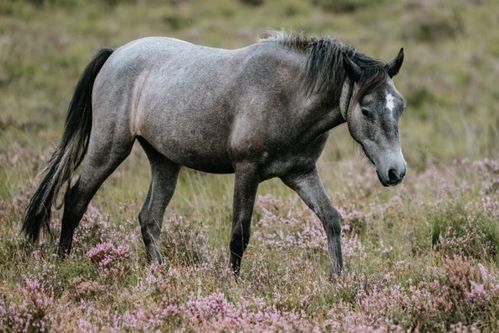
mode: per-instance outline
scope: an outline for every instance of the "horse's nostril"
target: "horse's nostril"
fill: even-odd
[[[400,179],[404,178],[406,174],[406,169],[405,169],[401,172],[400,177]]]
[[[394,170],[393,168],[388,171],[388,175],[390,182],[394,182],[398,180],[399,180],[399,178],[395,169]]]

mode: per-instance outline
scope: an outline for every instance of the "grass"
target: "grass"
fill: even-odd
[[[137,331],[168,330],[193,331],[421,331],[498,331],[499,317],[499,202],[498,197],[499,171],[499,114],[496,110],[499,97],[495,84],[499,68],[499,32],[494,28],[499,5],[494,1],[347,1],[255,1],[27,1],[0,2],[0,331]],[[259,32],[271,28],[334,36],[369,54],[390,60],[403,45],[407,58],[395,82],[410,104],[401,121],[402,144],[410,170],[403,185],[385,190],[343,126],[334,129],[318,166],[332,200],[344,217],[343,243],[347,273],[335,281],[329,281],[324,235],[319,223],[297,197],[275,179],[261,184],[254,216],[252,238],[243,263],[241,280],[236,281],[227,270],[233,176],[210,175],[182,169],[177,190],[165,216],[162,250],[169,263],[164,267],[147,266],[137,218],[149,184],[149,165],[138,146],[98,192],[78,230],[72,257],[63,263],[53,256],[56,241],[45,236],[41,245],[33,247],[19,235],[20,219],[48,158],[61,137],[66,107],[80,73],[98,47],[116,47],[141,36],[166,35],[216,47],[235,48],[254,42]],[[60,212],[54,214],[53,233],[58,236]]]

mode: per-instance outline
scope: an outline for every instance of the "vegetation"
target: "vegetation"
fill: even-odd
[[[499,3],[493,0],[368,1],[364,0],[188,1],[7,0],[0,2],[0,331],[151,331],[155,329],[189,331],[347,331],[495,332],[499,331],[499,124],[497,78],[499,74],[499,29],[495,29]],[[77,232],[72,257],[62,262],[54,256],[56,240],[45,234],[40,245],[32,247],[19,233],[23,211],[40,178],[39,174],[61,137],[66,108],[79,75],[99,47],[116,47],[141,36],[166,35],[216,47],[233,48],[253,43],[259,33],[271,28],[334,36],[377,58],[391,59],[403,45],[407,58],[395,83],[409,102],[401,123],[402,144],[410,170],[402,186],[384,189],[344,126],[334,130],[318,166],[332,199],[343,215],[343,242],[346,265],[345,275],[333,281],[328,279],[325,237],[319,222],[297,197],[275,179],[262,184],[255,209],[253,235],[243,263],[241,277],[237,282],[228,270],[228,245],[231,214],[232,176],[209,175],[187,170],[181,171],[177,191],[165,215],[162,247],[168,264],[160,267],[147,265],[137,215],[149,185],[149,166],[139,146],[99,190]],[[58,236],[60,211],[53,218],[54,235]]]

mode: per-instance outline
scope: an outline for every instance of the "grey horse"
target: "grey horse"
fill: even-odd
[[[101,49],[85,70],[77,86],[69,107],[62,141],[50,160],[44,178],[31,200],[23,220],[23,230],[32,241],[37,241],[42,224],[48,228],[52,207],[62,186],[67,183],[58,254],[63,257],[70,253],[74,232],[91,199],[105,180],[129,154],[135,141],[139,141],[150,162],[152,178],[146,200],[139,214],[142,235],[149,259],[163,263],[158,244],[164,212],[174,192],[179,171],[182,166],[210,173],[235,173],[232,228],[230,247],[230,264],[235,275],[239,274],[242,256],[249,241],[251,217],[258,184],[276,176],[298,194],[320,219],[327,235],[331,275],[339,274],[343,268],[340,238],[340,215],[331,203],[317,172],[316,163],[324,147],[330,129],[346,122],[353,139],[359,143],[368,158],[375,166],[380,181],[384,186],[400,184],[407,170],[400,144],[398,122],[406,103],[392,81],[403,63],[403,49],[388,63],[373,59],[334,39],[276,32],[268,35],[256,43],[240,49],[230,50],[206,47],[171,38],[151,37],[133,41],[115,50]],[[79,179],[70,187],[71,175],[83,161]]]

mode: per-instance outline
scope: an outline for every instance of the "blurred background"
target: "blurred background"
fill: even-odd
[[[40,331],[47,326],[50,331],[170,331],[203,332],[196,307],[207,313],[215,331],[283,331],[292,326],[297,331],[499,332],[499,258],[499,1],[495,0],[131,0],[0,0],[0,331]],[[82,71],[100,47],[117,47],[143,36],[170,36],[213,47],[238,48],[255,42],[259,33],[271,29],[334,37],[374,57],[389,61],[404,46],[405,62],[394,82],[409,104],[400,122],[402,145],[409,171],[400,187],[383,188],[373,168],[351,138],[345,125],[334,128],[318,165],[330,197],[343,216],[342,237],[346,274],[337,281],[328,281],[328,258],[322,226],[298,198],[277,180],[265,181],[259,188],[253,216],[253,235],[243,262],[241,282],[227,271],[229,234],[231,228],[233,176],[208,174],[182,169],[175,194],[166,212],[161,244],[169,268],[148,268],[137,216],[148,191],[150,174],[148,161],[138,144],[128,158],[111,176],[95,196],[77,232],[71,258],[61,262],[54,256],[56,240],[45,237],[33,253],[19,233],[23,212],[40,180],[42,171],[61,138],[67,107]],[[238,327],[226,313],[246,314],[245,318],[270,318],[260,326]],[[54,213],[52,226],[57,239],[61,210]],[[172,305],[178,315],[157,318]]]
[[[390,60],[402,46],[406,51],[405,63],[395,82],[409,104],[400,124],[403,149],[410,168],[408,182],[412,171],[420,172],[430,165],[443,166],[457,159],[478,159],[498,155],[499,118],[497,78],[499,74],[499,2],[492,0],[402,0],[396,1],[376,0],[175,0],[167,1],[145,0],[89,0],[38,0],[24,1],[2,0],[0,7],[0,197],[8,200],[26,186],[26,181],[39,173],[61,136],[67,106],[81,71],[100,47],[117,47],[133,39],[153,35],[170,36],[215,47],[238,48],[255,42],[259,33],[269,29],[281,29],[337,38],[374,57]],[[325,182],[334,182],[336,175],[331,172],[340,160],[359,159],[359,163],[366,163],[344,125],[333,130],[320,164]],[[149,167],[139,148],[132,155],[119,170],[132,170],[134,177],[127,177],[118,172],[112,180],[128,188],[124,195],[143,195],[147,188]],[[189,177],[212,177],[187,171],[180,180],[190,184]],[[229,189],[231,179],[223,182]]]

